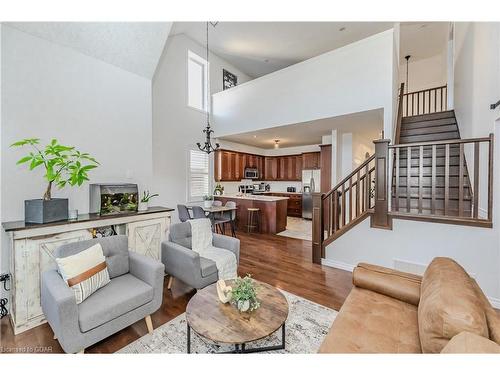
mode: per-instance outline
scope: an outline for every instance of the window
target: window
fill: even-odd
[[[203,151],[195,150],[189,150],[189,162],[188,201],[197,201],[201,200],[203,196],[209,194],[209,155]]]
[[[208,111],[208,99],[207,95],[208,87],[208,62],[204,59],[190,51],[188,51],[188,106],[203,111]]]

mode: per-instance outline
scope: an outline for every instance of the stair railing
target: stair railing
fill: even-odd
[[[447,85],[411,92],[403,94],[403,117],[420,115],[446,111],[447,109]]]
[[[489,137],[479,138],[446,140],[403,144],[388,145],[388,158],[392,158],[394,162],[392,181],[392,202],[390,215],[401,217],[418,217],[430,219],[442,218],[449,222],[469,223],[475,225],[490,227],[492,223],[493,179],[493,133]],[[481,192],[480,181],[487,181],[486,196],[481,202],[480,196]],[[465,161],[466,155],[469,162],[472,178],[471,179]],[[430,179],[430,184],[424,185],[424,178]],[[481,165],[487,165],[486,171],[481,171]],[[485,164],[481,159],[481,155],[487,159]],[[401,175],[401,167],[406,173]],[[438,190],[444,192],[438,196]],[[487,179],[483,177],[487,172]]]
[[[367,215],[375,207],[375,155],[372,155],[327,193],[322,194],[318,193],[313,195],[313,261],[319,263],[324,256],[324,248],[336,238],[348,230]]]

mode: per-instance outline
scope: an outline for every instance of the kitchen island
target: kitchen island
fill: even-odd
[[[228,201],[233,201],[237,204],[236,219],[236,225],[238,230],[243,231],[247,231],[248,208],[260,208],[260,232],[274,234],[284,231],[286,229],[288,197],[284,197],[261,195],[223,195],[213,197],[224,204]]]

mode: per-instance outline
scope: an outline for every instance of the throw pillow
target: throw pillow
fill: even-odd
[[[69,287],[73,290],[78,305],[82,302],[96,291],[110,282],[110,280],[105,258],[100,244],[96,244],[91,247],[74,255],[62,258],[56,258],[56,262],[61,275]]]

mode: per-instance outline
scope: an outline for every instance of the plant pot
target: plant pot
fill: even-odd
[[[209,208],[213,205],[213,201],[211,200],[205,200],[204,202],[204,206],[205,208]]]
[[[149,206],[148,202],[139,202],[138,207],[138,211],[147,211],[149,207]]]
[[[54,198],[50,200],[37,199],[25,200],[25,223],[34,223],[41,224],[59,221],[68,220],[68,199]]]
[[[241,312],[245,312],[249,310],[250,306],[250,302],[249,300],[246,300],[242,301],[238,301],[237,306],[238,310]]]

